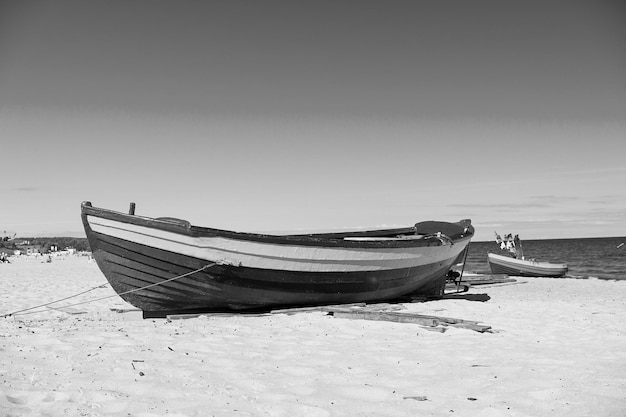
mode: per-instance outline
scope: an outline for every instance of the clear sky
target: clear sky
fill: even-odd
[[[626,236],[626,3],[622,1],[329,1],[41,0],[0,1],[0,155],[3,173],[0,188],[0,231],[20,236],[81,235],[80,202],[87,199],[97,206],[127,212],[130,201],[137,203],[137,215],[180,217],[197,225],[247,231],[309,230],[354,227],[403,226],[430,219],[453,221],[470,217],[477,230],[476,240],[491,240],[493,232],[518,234],[524,239]]]

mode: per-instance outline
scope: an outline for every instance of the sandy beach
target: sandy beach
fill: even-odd
[[[492,331],[483,333],[453,326],[430,328],[418,324],[336,318],[320,311],[286,314],[207,316],[176,320],[142,319],[140,314],[113,293],[95,263],[85,256],[54,257],[50,263],[34,257],[12,258],[12,264],[0,264],[0,316],[85,292],[56,304],[0,318],[0,416],[510,416],[625,416],[626,408],[626,281],[520,278],[516,283],[473,287],[468,292],[441,300],[401,304],[402,311],[472,320],[492,327]],[[99,301],[74,305],[94,298]]]

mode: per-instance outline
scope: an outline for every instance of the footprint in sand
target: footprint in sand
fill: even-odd
[[[24,398],[19,397],[10,395],[6,395],[6,397],[7,401],[13,404],[19,405],[23,405],[27,404],[28,401]]]

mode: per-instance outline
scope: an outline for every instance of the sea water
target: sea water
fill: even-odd
[[[553,239],[547,240],[523,240],[522,244],[525,258],[533,258],[538,261],[557,263],[567,263],[569,268],[566,277],[575,278],[592,278],[616,280],[626,280],[626,237],[611,237],[606,238]],[[506,254],[495,241],[489,242],[471,242],[464,270],[466,272],[481,274],[491,274],[487,259],[487,253]]]

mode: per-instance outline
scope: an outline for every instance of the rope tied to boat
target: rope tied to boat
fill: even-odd
[[[144,286],[139,288],[135,288],[124,292],[76,303],[62,306],[62,308],[67,308],[115,297],[121,296],[164,284],[188,276],[195,274],[215,265],[217,264],[214,261],[200,268],[172,278],[162,281]],[[0,318],[4,318],[17,315],[23,315],[36,313],[42,311],[30,311],[38,308],[50,306],[50,305],[76,297],[99,288],[103,288],[109,283],[105,283],[100,285],[79,293],[43,304],[38,305],[19,310],[13,312],[0,315]]]

